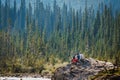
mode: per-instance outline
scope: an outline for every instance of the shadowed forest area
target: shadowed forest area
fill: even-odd
[[[86,0],[85,9],[81,11],[81,7],[78,11],[70,6],[69,7],[64,3],[62,7],[59,7],[56,1],[57,0],[54,0],[52,9],[49,5],[44,5],[40,0],[36,0],[34,7],[32,7],[30,2],[28,7],[26,7],[26,3],[25,0],[21,0],[20,8],[17,8],[16,0],[14,0],[14,4],[11,8],[10,1],[11,0],[6,0],[4,6],[1,1],[3,0],[0,0],[0,72],[1,74],[8,73],[40,73],[44,72],[43,70],[49,69],[52,73],[55,69],[55,67],[53,68],[45,68],[50,66],[47,65],[54,65],[58,63],[58,64],[70,61],[71,57],[75,53],[80,51],[81,52],[87,57],[92,57],[96,59],[103,60],[107,60],[112,62],[115,63],[116,58],[119,64],[120,62],[120,58],[119,60],[120,54],[120,10],[113,12],[113,7],[110,3],[109,6],[102,3],[99,4],[98,9],[95,10],[92,6],[90,7],[87,6],[87,2]]]

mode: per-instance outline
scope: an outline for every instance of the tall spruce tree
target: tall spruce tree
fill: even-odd
[[[25,20],[26,16],[26,5],[25,1],[27,0],[21,0],[20,13],[20,23],[21,21],[20,26],[22,30],[24,30],[26,21],[25,22],[26,18]]]
[[[2,12],[1,8],[2,4],[1,6],[1,0],[0,1],[0,29],[2,27],[1,16],[2,16],[1,13]]]

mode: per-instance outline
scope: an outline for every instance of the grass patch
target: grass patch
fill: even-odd
[[[63,62],[63,64],[60,60],[59,62],[54,64],[55,65],[48,63],[44,65],[45,70],[42,71],[42,73],[46,72],[46,71],[51,74],[58,68],[61,67],[65,66],[69,63],[67,62]]]

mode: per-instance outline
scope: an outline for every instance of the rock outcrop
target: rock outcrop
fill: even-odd
[[[68,64],[68,65],[64,67],[60,67],[56,69],[56,72],[55,70],[53,77],[52,75],[52,80],[89,80],[90,76],[93,76],[99,74],[97,73],[104,70],[108,70],[113,68],[114,67],[112,63],[103,61],[96,60],[92,58],[88,58],[90,59],[84,59],[84,60],[79,62],[76,64]]]

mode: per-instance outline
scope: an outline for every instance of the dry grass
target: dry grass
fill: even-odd
[[[42,73],[47,72],[51,74],[58,68],[61,67],[65,66],[69,63],[67,62],[63,62],[62,64],[62,60],[61,62],[58,58],[58,60],[54,65],[49,63],[48,63],[44,65],[45,70],[42,71]]]

